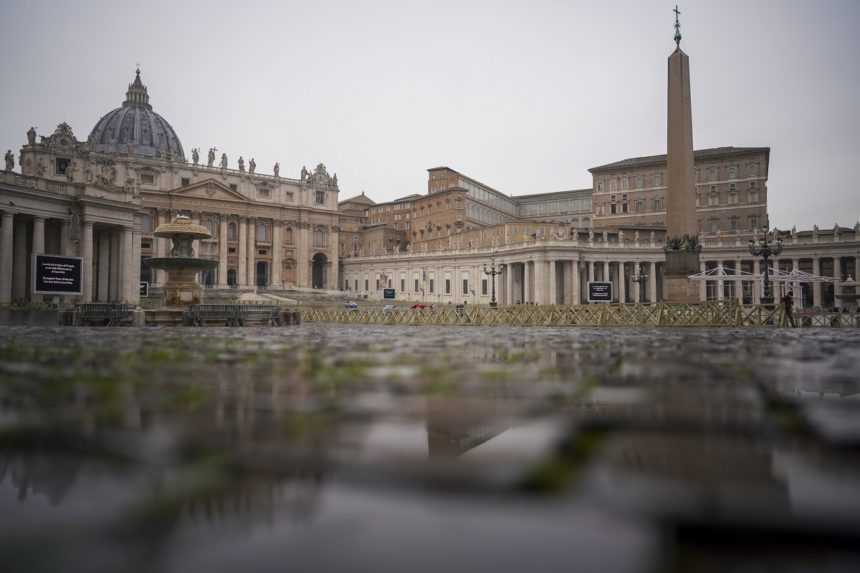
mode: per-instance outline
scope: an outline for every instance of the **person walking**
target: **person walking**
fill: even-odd
[[[783,309],[785,314],[786,320],[792,328],[796,328],[796,323],[793,314],[793,294],[790,289],[782,298]]]

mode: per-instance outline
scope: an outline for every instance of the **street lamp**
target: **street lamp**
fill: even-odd
[[[496,266],[494,256],[491,259],[491,264],[489,268],[484,263],[483,268],[483,274],[491,276],[491,300],[489,304],[490,308],[496,308],[497,306],[495,291],[495,277],[503,272],[507,265],[503,263]]]
[[[773,256],[778,256],[783,250],[782,239],[776,236],[774,241],[768,241],[768,232],[765,231],[763,238],[757,240],[751,239],[749,242],[749,252],[754,256],[761,256],[764,262],[764,295],[760,303],[767,305],[773,304],[773,300],[769,277],[769,270],[768,259]]]
[[[631,278],[632,282],[637,283],[639,287],[638,291],[639,293],[637,303],[642,303],[643,295],[645,291],[645,284],[648,279],[647,273],[635,273]]]

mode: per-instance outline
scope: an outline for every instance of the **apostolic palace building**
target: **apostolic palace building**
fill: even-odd
[[[182,213],[209,229],[212,237],[195,245],[196,255],[219,262],[199,279],[209,289],[272,291],[318,289],[346,291],[352,299],[382,299],[383,289],[395,289],[396,299],[438,304],[487,304],[494,288],[500,304],[577,304],[587,302],[586,285],[591,280],[611,281],[614,301],[627,303],[662,301],[666,230],[667,156],[660,155],[623,159],[591,168],[592,188],[512,196],[446,166],[428,169],[427,191],[379,204],[363,193],[340,201],[338,179],[321,164],[295,178],[281,176],[278,163],[269,175],[257,171],[253,158],[238,158],[235,169],[212,147],[203,159],[195,148],[189,159],[175,129],[153,109],[138,71],[121,105],[96,121],[85,141],[79,140],[66,122],[45,136],[31,128],[16,160],[10,149],[0,176],[0,304],[42,300],[32,293],[32,254],[76,255],[83,259],[83,294],[73,301],[122,301],[138,304],[141,282],[151,284],[150,296],[157,296],[165,277],[148,267],[146,259],[167,254],[167,240],[152,236],[154,228]],[[695,209],[701,250],[700,300],[735,298],[747,304],[761,298],[761,260],[750,254],[747,242],[766,231],[770,147],[721,147],[694,151]],[[784,248],[771,266],[791,275],[798,305],[835,307],[841,282],[860,268],[860,223],[847,228],[777,231]]]

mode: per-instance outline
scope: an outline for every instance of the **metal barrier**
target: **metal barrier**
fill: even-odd
[[[82,303],[75,306],[74,324],[78,326],[98,325],[105,326],[113,326],[133,323],[133,306],[129,304],[117,303]]]
[[[293,316],[294,311],[284,311],[281,306],[274,305],[252,304],[200,304],[190,306],[183,315],[183,322],[190,326],[202,326],[213,323],[223,324],[227,326],[244,326],[249,323],[270,325],[295,324],[301,321]],[[286,319],[284,315],[289,315]]]
[[[788,326],[783,308],[763,305],[743,306],[734,301],[693,304],[656,303],[652,304],[543,306],[525,305],[503,306],[496,309],[480,306],[457,307],[448,305],[416,309],[373,309],[303,308],[302,315],[304,320],[314,322],[332,322],[365,324],[519,326],[619,326],[700,327],[723,326],[727,327]],[[821,311],[805,311],[794,318],[799,326],[860,327],[860,315]]]

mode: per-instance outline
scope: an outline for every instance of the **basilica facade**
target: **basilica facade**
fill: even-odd
[[[79,140],[70,126],[62,122],[51,135],[41,135],[31,128],[20,152],[17,173],[11,151],[6,154],[5,170],[0,175],[0,304],[32,300],[32,254],[79,255],[83,260],[82,301],[115,301],[138,303],[141,280],[157,287],[165,280],[162,272],[148,268],[147,258],[167,254],[168,241],[151,235],[156,227],[181,213],[208,228],[213,237],[195,243],[196,255],[218,261],[214,270],[201,277],[202,283],[214,288],[336,288],[338,284],[338,182],[322,163],[310,171],[302,167],[300,179],[281,176],[278,163],[269,175],[257,171],[253,158],[237,160],[237,168],[230,168],[225,154],[218,161],[212,148],[204,165],[196,148],[188,161],[182,143],[170,123],[154,111],[138,71],[121,105],[98,120],[86,140]]]

